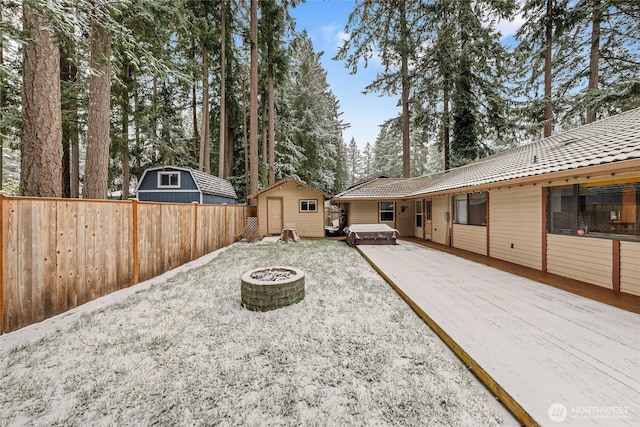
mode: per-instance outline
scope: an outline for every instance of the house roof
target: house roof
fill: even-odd
[[[408,179],[379,177],[365,181],[361,183],[353,185],[343,192],[337,195],[332,199],[335,201],[346,201],[354,199],[361,200],[385,200],[391,198],[404,198],[427,185],[431,178],[427,177],[413,178]]]
[[[165,170],[176,170],[189,172],[193,178],[198,188],[202,193],[210,195],[226,197],[234,199],[238,198],[232,184],[226,180],[194,169],[174,166],[161,166],[159,167],[155,167],[145,170],[145,174],[150,171]]]
[[[615,165],[627,161],[640,159],[640,107],[632,110],[545,138],[523,146],[501,152],[461,167],[429,177],[423,178],[425,184],[408,193],[402,190],[393,192],[400,185],[399,181],[409,181],[400,179],[388,180],[377,180],[365,185],[365,188],[357,186],[335,197],[339,201],[347,201],[351,199],[365,200],[372,198],[374,194],[381,198],[410,198],[422,195],[473,187],[491,185],[518,179],[535,181],[548,174],[565,172],[593,166],[606,165]]]
[[[290,177],[286,177],[268,186],[261,189],[255,193],[247,196],[247,198],[256,198],[260,194],[270,190],[283,184],[289,182],[293,182],[297,184],[297,185],[301,185],[307,188],[320,193],[326,198],[332,197],[327,193],[311,186],[305,183]]]

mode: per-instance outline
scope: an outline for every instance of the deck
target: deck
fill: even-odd
[[[589,299],[507,272],[410,242],[401,241],[396,246],[358,246],[361,252],[412,307],[523,423],[547,425],[640,425],[640,315]]]

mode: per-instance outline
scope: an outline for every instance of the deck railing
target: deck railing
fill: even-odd
[[[177,204],[125,201],[8,197],[0,195],[0,333],[12,331],[64,312],[99,297],[148,279],[236,241],[245,224],[247,216],[255,216],[256,207],[221,205]]]

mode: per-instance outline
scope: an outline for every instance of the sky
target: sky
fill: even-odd
[[[344,30],[349,16],[355,5],[355,0],[307,0],[289,12],[296,20],[297,31],[307,30],[317,52],[325,52],[320,61],[327,72],[327,80],[334,94],[340,102],[343,123],[351,125],[343,133],[344,142],[348,144],[353,137],[361,150],[368,142],[373,146],[379,131],[379,127],[383,122],[400,114],[399,95],[391,97],[381,96],[377,93],[363,94],[364,88],[375,79],[377,73],[383,69],[374,61],[370,61],[367,68],[359,67],[356,75],[350,74],[343,61],[335,61],[331,59],[336,55],[338,46],[342,44],[345,35]],[[503,41],[510,43],[511,36],[520,25],[521,19],[514,22],[503,22],[499,27],[504,37]]]

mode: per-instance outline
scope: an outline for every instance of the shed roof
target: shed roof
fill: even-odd
[[[290,177],[286,177],[268,186],[261,189],[255,193],[247,196],[247,198],[256,198],[260,194],[261,194],[287,182],[293,182],[297,184],[297,185],[301,185],[307,188],[322,194],[326,198],[332,197],[327,193],[311,186],[303,182]]]
[[[602,165],[613,165],[624,161],[640,159],[640,107],[632,110],[545,138],[523,146],[501,152],[461,167],[429,177],[423,177],[423,185],[410,192],[399,190],[400,182],[407,182],[411,180],[394,179],[376,180],[362,186],[356,186],[334,198],[339,201],[364,200],[377,197],[381,198],[404,197],[410,198],[422,195],[479,186],[489,185],[517,179],[534,181],[547,174],[576,170],[587,167]]]
[[[145,172],[149,171],[164,170],[176,170],[189,172],[193,178],[196,185],[201,192],[205,194],[226,197],[234,199],[238,198],[236,193],[232,185],[228,180],[211,175],[194,169],[174,166],[159,166],[161,167],[148,168]]]

